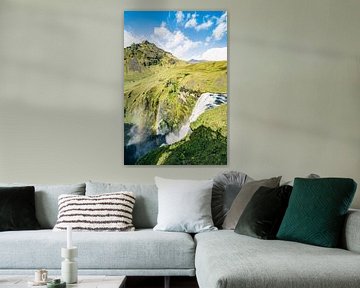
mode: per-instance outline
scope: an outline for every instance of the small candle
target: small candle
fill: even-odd
[[[67,249],[73,248],[72,247],[72,226],[68,225],[70,226],[67,226]]]

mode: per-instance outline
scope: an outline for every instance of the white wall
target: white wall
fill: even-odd
[[[151,182],[155,175],[178,178],[208,178],[223,170],[241,170],[256,178],[283,175],[285,179],[314,172],[324,176],[338,176],[353,177],[360,185],[360,32],[360,1],[315,0],[309,1],[269,0],[167,0],[52,0],[0,0],[0,182],[24,182],[67,183],[89,180]],[[230,101],[229,124],[230,130],[229,153],[229,166],[222,167],[123,167],[122,83],[123,31],[123,9],[227,9],[229,16],[229,87]],[[354,206],[360,207],[359,191]]]

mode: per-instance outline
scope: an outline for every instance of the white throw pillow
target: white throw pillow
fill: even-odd
[[[211,204],[213,180],[184,180],[166,179],[158,177],[155,177],[155,182],[158,189],[158,211],[157,224],[154,228],[154,230],[183,232],[194,233],[217,230],[213,222],[211,212]]]
[[[66,230],[68,225],[72,226],[73,231],[133,231],[134,227],[132,221],[132,213],[135,202],[135,197],[133,192],[123,192],[107,193],[99,195],[86,196],[70,195],[64,194],[59,196],[58,200],[59,210],[57,222],[53,230],[57,231]]]

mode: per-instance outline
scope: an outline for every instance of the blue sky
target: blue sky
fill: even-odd
[[[138,43],[147,40],[155,44],[159,47],[170,52],[177,57],[184,60],[196,59],[201,60],[227,60],[227,11],[124,11],[124,47],[128,47],[133,43]]]

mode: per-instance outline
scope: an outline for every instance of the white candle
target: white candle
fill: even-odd
[[[72,247],[72,226],[68,225],[70,226],[67,226],[67,249],[73,248]]]

